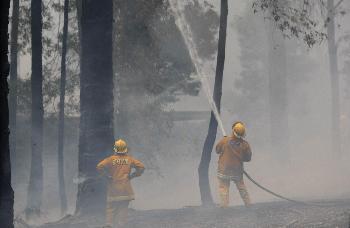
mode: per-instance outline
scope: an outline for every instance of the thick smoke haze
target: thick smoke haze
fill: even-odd
[[[268,22],[262,15],[254,14],[251,9],[251,1],[229,1],[228,29],[221,115],[225,130],[230,134],[232,122],[242,120],[247,126],[247,140],[251,146],[253,154],[252,161],[245,164],[246,171],[262,185],[290,198],[301,200],[345,199],[350,197],[350,182],[348,178],[350,171],[350,129],[350,97],[345,93],[349,80],[349,72],[340,71],[341,98],[341,154],[333,153],[331,145],[331,93],[327,47],[326,41],[309,48],[303,42],[292,39],[285,39],[286,54],[288,134],[288,153],[285,160],[280,159],[286,151],[276,151],[271,148],[269,112],[267,65],[269,39],[266,33]],[[146,142],[149,138],[158,143],[150,153],[150,145],[146,145],[148,154],[143,152],[143,145],[135,145],[138,141],[133,141],[130,146],[130,153],[137,158],[148,161],[144,176],[133,181],[136,200],[131,203],[131,208],[144,210],[151,209],[166,209],[200,205],[200,199],[197,170],[210,118],[210,107],[202,88],[197,96],[179,95],[177,101],[161,107],[168,113],[191,111],[201,111],[205,115],[195,120],[173,120],[167,129],[167,135],[161,133],[150,135],[157,131],[145,128],[147,123],[137,128],[137,137],[144,134]],[[57,118],[45,118],[44,133],[45,137],[43,160],[44,172],[43,219],[53,220],[58,218],[59,205],[57,171]],[[13,158],[13,184],[15,191],[15,210],[18,215],[25,209],[26,196],[30,166],[30,143],[26,136],[30,131],[28,116],[20,116],[18,124],[22,129],[18,136],[20,146],[18,150],[26,152]],[[78,114],[66,119],[65,164],[65,174],[69,213],[74,214],[78,182],[84,180],[78,177],[78,129],[79,125]],[[245,179],[253,203],[279,200],[256,187],[249,180]],[[211,188],[215,202],[218,202],[218,197],[216,172],[218,157],[213,150],[209,173]],[[130,110],[137,112],[142,105],[157,98],[155,94],[145,96],[141,93],[140,97],[129,96]],[[204,71],[212,87],[214,82],[216,60],[207,57]],[[28,59],[26,55],[20,57],[20,77],[25,78],[30,71]],[[231,205],[243,205],[236,188],[232,186],[230,192]],[[249,83],[241,82],[246,69],[245,64],[255,69],[259,69],[257,74],[252,74]],[[247,48],[251,50],[250,54],[258,59],[250,63],[243,57]],[[349,24],[343,23],[343,27],[339,28],[339,37],[349,31]],[[343,69],[346,65],[345,56],[340,54],[339,59],[339,68]],[[219,1],[207,1],[213,4],[213,10],[219,15]],[[144,113],[145,122],[150,121],[152,113]],[[169,44],[158,36],[158,42],[163,45]],[[115,136],[122,137],[119,132],[116,125]],[[345,21],[350,15],[344,15],[340,20]],[[222,137],[219,130],[216,142]],[[171,46],[167,46],[163,50],[173,50]],[[275,49],[281,48],[277,40]],[[247,44],[249,38],[254,45]],[[245,42],[243,36],[249,36]],[[118,100],[114,106],[118,109]],[[124,91],[117,96],[123,96]],[[138,118],[135,122],[143,120]]]

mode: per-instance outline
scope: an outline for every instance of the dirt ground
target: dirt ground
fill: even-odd
[[[350,201],[346,202],[335,202],[335,205],[329,201],[328,206],[317,207],[292,204],[284,202],[276,203],[269,203],[255,204],[252,208],[238,207],[234,207],[226,209],[212,208],[187,208],[176,210],[154,211],[134,212],[133,217],[128,224],[127,228],[139,227],[146,228],[157,227],[210,228],[257,227],[335,227],[350,228]]]
[[[130,210],[129,222],[125,228],[232,228],[236,227],[243,228],[274,228],[281,227],[288,228],[301,227],[324,228],[350,228],[350,200],[339,200],[337,201],[322,202],[322,206],[316,206],[304,205],[286,202],[260,203],[254,205],[250,208],[246,208],[242,206],[231,207],[226,209],[197,207],[188,207],[179,209],[138,211],[134,210]],[[99,219],[90,218],[86,219],[79,219],[72,217],[68,217],[60,222],[47,224],[41,226],[36,228],[92,228],[101,227],[96,224],[101,224]],[[27,227],[23,225],[17,224],[17,228]]]

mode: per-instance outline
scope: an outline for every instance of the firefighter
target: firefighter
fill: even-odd
[[[219,154],[218,166],[218,170],[217,174],[219,186],[220,207],[224,208],[228,207],[229,203],[229,191],[230,183],[232,180],[235,184],[245,205],[248,206],[251,204],[250,198],[246,187],[243,180],[243,162],[250,162],[252,154],[248,142],[243,139],[245,136],[245,125],[241,122],[235,122],[232,126],[232,135],[228,137],[225,136],[216,146],[216,153]]]
[[[141,176],[144,170],[144,166],[143,163],[129,155],[127,145],[125,141],[121,139],[115,141],[114,148],[114,153],[112,156],[108,157],[103,160],[97,165],[97,169],[100,174],[108,178],[107,196],[107,200],[106,219],[107,227],[123,226],[127,223],[128,208],[130,201],[134,199],[134,193],[131,184],[130,180],[136,177]],[[131,170],[135,169],[135,171]]]

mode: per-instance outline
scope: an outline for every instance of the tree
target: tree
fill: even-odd
[[[99,1],[89,0],[82,1],[81,28],[81,70],[80,93],[80,122],[79,145],[79,176],[82,180],[78,186],[78,193],[76,207],[76,213],[80,215],[94,215],[103,213],[105,209],[106,195],[105,185],[101,181],[96,170],[96,166],[99,161],[103,159],[112,148],[113,142],[113,85],[112,62],[112,33],[113,11],[112,0],[103,0]]]
[[[335,10],[334,0],[327,0],[327,13],[328,11],[327,20],[327,36],[329,59],[330,78],[331,84],[331,91],[332,113],[332,151],[339,155],[341,151],[340,132],[340,101],[339,82],[338,63],[337,48],[335,38]]]
[[[9,144],[9,118],[8,95],[9,89],[7,80],[9,73],[8,52],[8,32],[9,16],[10,0],[5,0],[0,2],[0,74],[0,110],[1,108],[0,117],[0,187],[0,223],[2,227],[13,228],[13,213],[14,195],[13,190],[11,186],[11,166]]]
[[[333,152],[334,151],[339,154],[341,152],[340,117],[340,106],[339,77],[338,66],[337,47],[335,37],[335,17],[337,12],[337,8],[342,4],[344,0],[339,0],[335,5],[333,0],[326,0],[314,1],[306,0],[297,2],[287,3],[280,0],[255,0],[253,4],[254,12],[258,12],[260,10],[269,12],[270,17],[277,27],[285,36],[290,37],[302,38],[308,46],[311,46],[327,37],[329,58],[331,85],[332,122],[332,135],[331,139]],[[327,14],[327,18],[325,24],[317,11],[319,8],[322,12],[325,7]],[[322,30],[323,28],[319,25],[326,25],[327,29],[326,35]],[[341,14],[345,14],[345,11],[340,11]],[[314,20],[315,15],[319,18]]]
[[[211,158],[211,154],[214,144],[216,137],[218,123],[213,112],[211,113],[208,132],[203,148],[201,159],[198,170],[199,178],[199,184],[201,199],[203,205],[209,205],[213,204],[213,200],[211,195],[208,172],[209,174],[209,166]],[[221,99],[222,93],[222,86],[225,57],[226,35],[227,24],[228,8],[228,4],[227,0],[221,0],[220,21],[219,34],[218,47],[217,60],[215,80],[214,85],[213,98],[217,108],[219,112],[220,110]]]
[[[32,111],[31,148],[31,166],[26,209],[26,216],[28,218],[34,215],[40,215],[40,208],[42,203],[43,183],[43,166],[42,161],[43,139],[43,96],[42,89],[43,82],[42,59],[42,1],[38,0],[31,0],[31,29],[32,35],[31,39],[32,55],[32,68],[31,83],[32,103],[31,107]]]
[[[144,161],[149,170],[159,171],[158,166],[155,162],[159,156],[159,147],[169,135],[173,122],[169,114],[165,110],[168,105],[177,101],[179,95],[197,95],[200,87],[199,81],[191,77],[194,68],[187,48],[170,10],[168,1],[162,0],[131,0],[127,1],[114,1],[115,24],[114,31],[114,75],[117,82],[115,94],[116,124],[116,137],[124,138],[133,151],[140,152],[140,157]],[[203,18],[208,14],[199,6],[196,12]],[[208,56],[211,51],[204,53]]]
[[[13,118],[10,118],[10,126],[11,132],[10,139],[10,143],[12,158],[14,158],[16,154],[16,129],[17,97],[17,74],[18,42],[19,7],[19,0],[13,0],[12,12],[11,31],[11,50],[10,57],[11,61],[10,80],[10,88],[11,86],[10,93],[10,114]]]
[[[319,4],[323,5],[324,0],[316,1],[307,0],[299,1],[270,0],[269,0],[254,0],[252,6],[253,12],[256,13],[261,12],[265,13],[267,19],[271,20],[274,24],[276,28],[280,30],[284,37],[291,38],[293,37],[304,40],[305,44],[311,47],[317,43],[321,43],[326,37],[326,35],[323,31],[323,20],[320,20],[319,14],[317,12]]]
[[[270,121],[270,143],[272,152],[278,157],[280,161],[287,161],[289,156],[288,148],[288,111],[287,76],[286,49],[284,40],[281,33],[275,30],[272,23],[268,23],[268,29],[267,29],[269,40],[269,78],[268,82],[269,86],[269,99]]]
[[[236,22],[238,39],[240,50],[240,59],[241,71],[238,77],[234,81],[234,88],[232,92],[223,94],[223,100],[230,100],[231,106],[226,107],[232,114],[237,116],[237,119],[246,123],[249,129],[249,139],[254,142],[255,146],[264,151],[269,145],[270,135],[265,131],[270,128],[269,113],[269,101],[268,70],[269,60],[268,55],[269,51],[268,38],[268,34],[266,30],[265,22],[259,16],[255,15],[251,11],[251,6],[247,5],[245,12],[242,18]]]
[[[199,0],[192,0],[187,3],[184,8],[184,13],[186,20],[190,27],[192,31],[193,37],[192,37],[196,47],[199,57],[203,60],[215,60],[217,52],[217,40],[216,36],[218,31],[219,25],[219,16],[212,5],[206,1],[202,4],[197,1]]]
[[[42,28],[44,32],[42,34],[42,52],[43,92],[43,106],[47,117],[58,114],[57,102],[60,96],[60,66],[61,48],[63,33],[60,29],[61,25],[60,20],[54,20],[54,15],[63,14],[64,8],[63,3],[55,1],[44,1],[42,5]],[[68,24],[67,47],[66,68],[67,74],[71,76],[66,80],[66,92],[65,114],[70,115],[72,114],[77,115],[79,111],[79,49],[78,28],[76,21],[76,14],[74,4],[70,4],[69,9],[69,14],[71,18]],[[30,14],[31,10],[30,0],[22,0],[20,4],[18,39],[18,51],[24,56],[31,54],[31,18]],[[24,78],[18,78],[17,86],[18,102],[17,114],[27,115],[31,108],[30,89],[30,79]]]
[[[64,112],[65,96],[66,74],[66,60],[67,46],[68,24],[68,14],[69,0],[64,0],[64,19],[63,32],[62,45],[61,68],[60,96],[59,109],[58,144],[58,172],[59,188],[59,192],[61,203],[61,213],[62,215],[66,212],[67,208],[67,202],[65,186],[64,173],[64,158],[63,154],[64,148]]]

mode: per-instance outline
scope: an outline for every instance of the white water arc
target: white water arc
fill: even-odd
[[[175,22],[181,33],[187,47],[196,72],[202,83],[204,91],[208,100],[210,107],[218,123],[220,129],[223,135],[226,136],[226,134],[220,114],[214,101],[212,95],[208,79],[204,75],[204,73],[201,66],[200,59],[193,40],[193,35],[191,30],[186,22],[186,19],[179,7],[178,0],[169,0],[170,7],[174,14]]]

